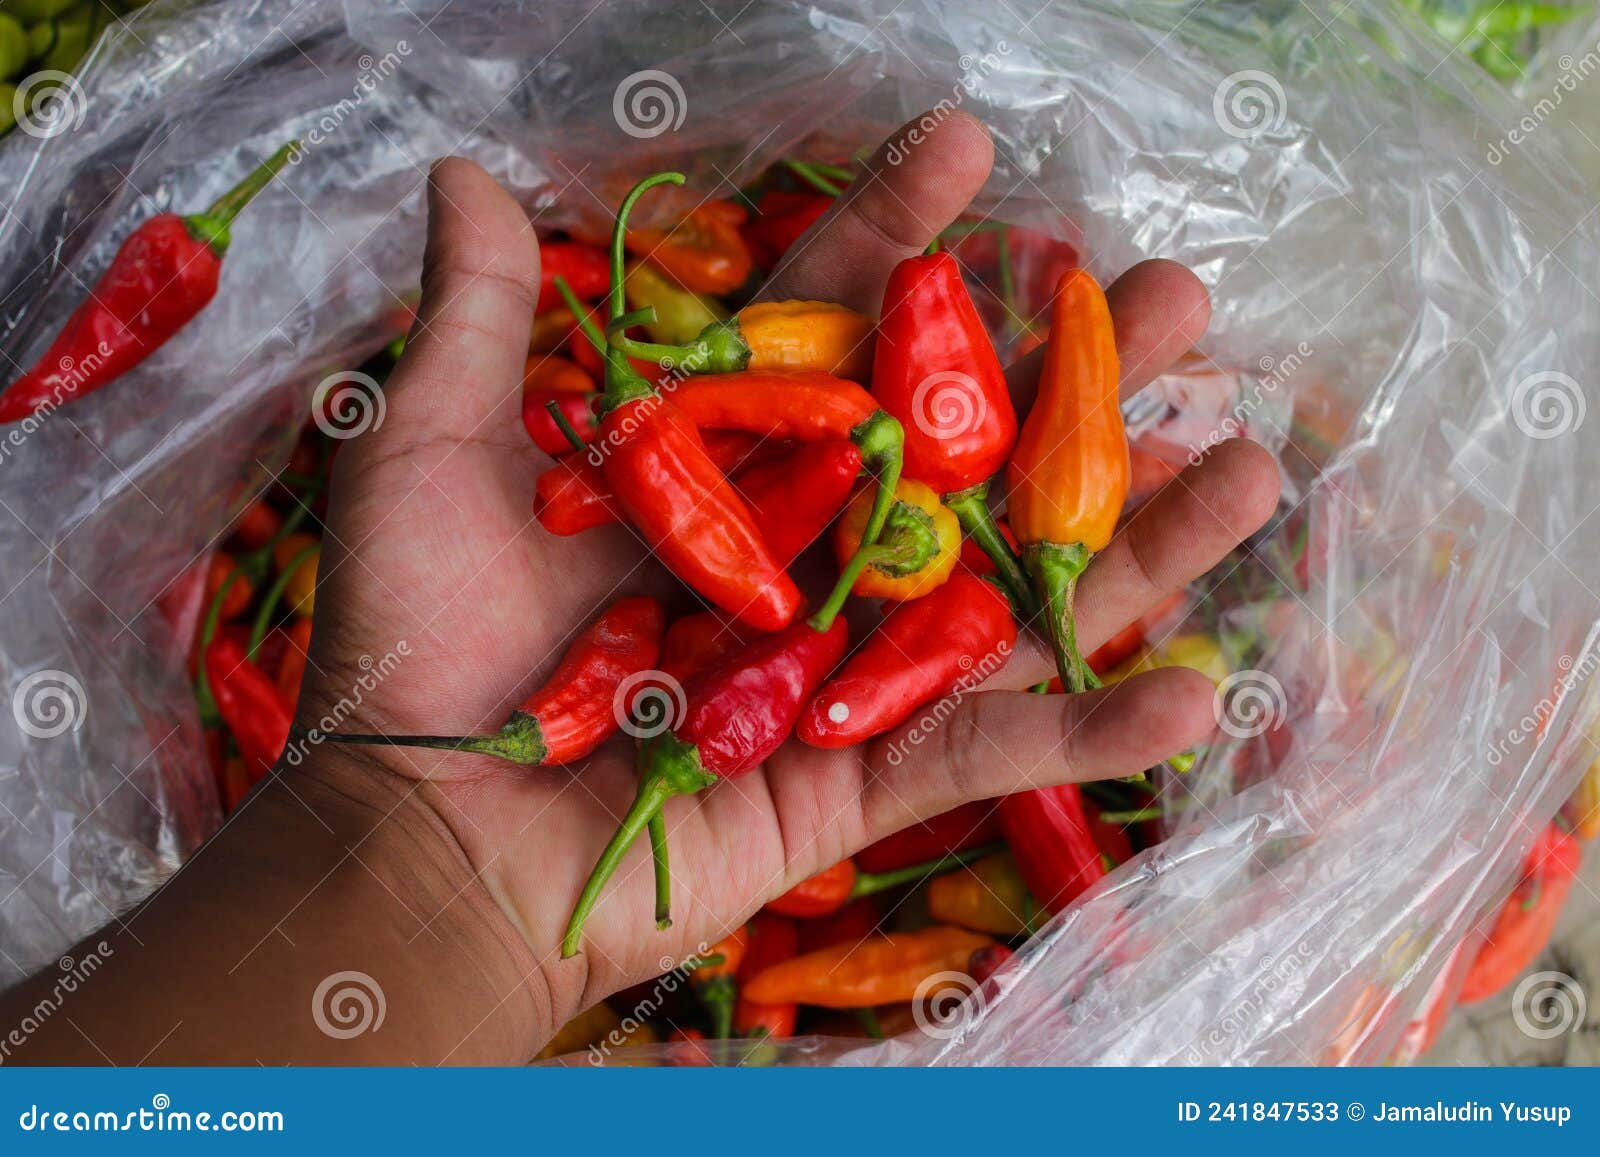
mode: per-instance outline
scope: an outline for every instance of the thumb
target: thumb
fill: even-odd
[[[540,279],[539,249],[534,229],[518,204],[480,165],[451,156],[436,163],[429,178],[427,243],[423,262],[422,293],[415,323],[402,358],[389,380],[389,422],[380,434],[409,443],[429,436],[452,440],[509,437],[525,445],[518,419],[522,381]]]

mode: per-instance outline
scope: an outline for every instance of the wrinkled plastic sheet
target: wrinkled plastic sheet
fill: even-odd
[[[1104,280],[1147,256],[1184,261],[1211,287],[1215,317],[1201,351],[1215,373],[1236,377],[1247,430],[1280,451],[1286,496],[1281,519],[1198,588],[1213,623],[1254,640],[1252,665],[1221,705],[1233,724],[1176,793],[1166,842],[1125,865],[1035,937],[999,979],[999,998],[955,1011],[944,1028],[879,1044],[802,1042],[781,1052],[791,1063],[1366,1063],[1387,1058],[1454,947],[1509,884],[1529,843],[1590,762],[1596,644],[1597,421],[1584,422],[1584,383],[1599,363],[1596,220],[1550,134],[1533,133],[1506,163],[1486,164],[1485,148],[1522,114],[1517,101],[1384,0],[1356,0],[1335,14],[1302,4],[1054,3],[1028,17],[963,1],[701,4],[233,1],[153,4],[101,46],[81,83],[82,122],[44,142],[16,132],[0,150],[0,351],[19,364],[35,356],[134,223],[158,209],[203,205],[290,134],[311,141],[305,157],[240,219],[217,298],[201,317],[126,379],[42,423],[0,459],[0,677],[11,696],[57,677],[71,722],[0,737],[0,979],[40,966],[149,888],[215,827],[219,815],[184,669],[187,632],[164,613],[179,577],[286,455],[317,379],[356,363],[385,339],[383,312],[418,280],[427,164],[447,151],[471,154],[514,190],[542,225],[598,219],[630,176],[669,164],[688,168],[696,195],[741,182],[781,155],[848,156],[922,109],[966,107],[993,128],[999,161],[976,211],[1073,240]],[[1305,535],[1303,576],[1285,574],[1289,533]]]

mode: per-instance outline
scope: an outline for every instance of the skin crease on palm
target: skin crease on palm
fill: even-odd
[[[878,838],[961,803],[1033,786],[1127,775],[1207,740],[1214,726],[1211,683],[1195,671],[1163,669],[1081,697],[1027,695],[1022,689],[1051,673],[1046,651],[1026,640],[1007,667],[897,763],[885,758],[897,732],[856,750],[818,751],[791,740],[761,770],[668,805],[674,926],[654,929],[649,851],[640,840],[591,915],[580,955],[561,961],[558,946],[573,900],[635,791],[632,742],[619,735],[579,766],[523,769],[478,756],[425,750],[318,746],[245,805],[333,814],[351,800],[375,832],[369,854],[403,861],[393,868],[361,858],[365,835],[345,839],[384,890],[430,923],[409,942],[459,988],[458,1028],[414,1032],[404,1059],[392,1051],[421,1000],[389,996],[390,1026],[363,1041],[361,1058],[518,1062],[581,1008],[719,939],[773,896]],[[384,424],[343,445],[336,463],[310,664],[296,718],[311,727],[366,673],[361,658],[410,651],[343,725],[343,730],[456,734],[492,731],[557,662],[575,632],[617,596],[655,593],[675,613],[693,606],[628,528],[613,526],[568,539],[546,535],[531,516],[534,479],[550,462],[529,444],[517,414],[540,262],[535,234],[520,206],[475,164],[451,157],[434,168],[420,320],[387,388]],[[978,121],[955,113],[891,167],[881,151],[844,199],[799,242],[761,296],[831,300],[874,315],[893,264],[922,250],[978,193],[992,166],[992,144]],[[1085,654],[1176,587],[1204,573],[1267,518],[1277,501],[1277,468],[1262,448],[1243,440],[1225,442],[1139,510],[1086,572],[1077,601]],[[1183,267],[1150,260],[1127,270],[1109,289],[1126,396],[1163,371],[1204,333],[1210,309],[1203,286]],[[329,900],[324,886],[279,924],[287,939],[352,936],[341,921],[405,922],[402,914],[310,913]],[[1012,368],[1019,410],[1032,398],[1037,356]],[[321,1047],[283,1029],[282,1052]],[[232,984],[250,984],[250,964],[235,966]],[[191,1056],[228,1053],[193,1042]],[[241,954],[217,949],[223,966]],[[151,936],[170,918],[152,916]]]

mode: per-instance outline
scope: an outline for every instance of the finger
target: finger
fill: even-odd
[[[1148,260],[1131,267],[1111,285],[1106,294],[1113,317],[1120,372],[1119,394],[1127,399],[1165,371],[1202,338],[1210,321],[1210,301],[1205,287],[1191,271],[1174,261]],[[1032,405],[1045,352],[1041,346],[1009,367],[1007,377],[1019,412],[1025,413]]]
[[[897,262],[921,252],[960,215],[986,182],[993,162],[993,145],[982,123],[959,110],[940,119],[932,111],[906,124],[880,147],[833,208],[799,238],[758,296],[760,300],[804,299],[837,302],[868,315],[877,315],[888,276]]]
[[[898,731],[873,742],[868,751],[868,770],[861,803],[867,841],[873,841],[966,802],[1049,785],[1131,775],[1204,741],[1215,728],[1212,683],[1203,675],[1180,667],[1149,672],[1100,691],[1070,696],[991,691],[969,696],[946,715],[930,711]]]
[[[430,175],[428,231],[417,320],[399,365],[390,379],[389,421],[381,432],[394,439],[425,433],[456,439],[522,434],[516,416],[539,284],[539,250],[533,229],[518,203],[481,167],[457,156],[438,161]]]
[[[1178,588],[1206,573],[1247,537],[1261,527],[1276,509],[1281,489],[1277,462],[1264,447],[1243,438],[1220,443],[1200,463],[1184,470],[1128,519],[1105,549],[1096,556],[1077,587],[1076,608],[1082,649],[1085,655]]]

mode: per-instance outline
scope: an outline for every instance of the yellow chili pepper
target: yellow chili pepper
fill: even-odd
[[[1215,683],[1219,683],[1231,673],[1229,664],[1217,640],[1208,635],[1197,633],[1186,633],[1172,636],[1153,649],[1148,648],[1118,666],[1108,673],[1104,681],[1109,684],[1142,673],[1164,667],[1187,667],[1205,675]]]
[[[1119,366],[1112,318],[1103,292],[1089,273],[1075,268],[1064,274],[1056,290],[1037,400],[1024,423],[1007,472],[1010,526],[1023,548],[1024,560],[1045,611],[1062,683],[1069,692],[1083,692],[1094,680],[1077,647],[1073,602],[1076,583],[1092,556],[1110,542],[1131,481],[1130,459],[1118,398]]]
[[[896,501],[876,546],[860,553],[865,556],[882,548],[882,555],[870,557],[849,589],[857,595],[905,601],[928,594],[949,579],[960,557],[961,533],[959,521],[931,487],[912,479],[900,478],[895,488]],[[875,492],[868,488],[847,506],[836,525],[833,540],[835,554],[841,566],[849,566],[856,555],[874,503]]]
[[[708,326],[729,316],[714,300],[683,289],[648,263],[636,262],[629,267],[624,276],[624,293],[630,310],[654,309],[654,318],[642,324],[653,342],[679,346],[693,341]]]
[[[935,920],[976,931],[1005,936],[1019,935],[1027,931],[1028,890],[1010,853],[1006,852],[984,858],[966,868],[934,879],[927,887],[928,911]]]
[[[869,380],[873,362],[873,319],[835,303],[794,300],[751,304],[737,314],[739,328],[751,351],[749,369],[818,370],[864,384]]]
[[[283,595],[296,613],[309,618],[313,615],[318,560],[320,556],[320,541],[315,535],[298,532],[287,535],[274,546],[273,555],[280,575],[304,553],[310,550],[310,554],[296,565],[292,573],[284,579]]]

